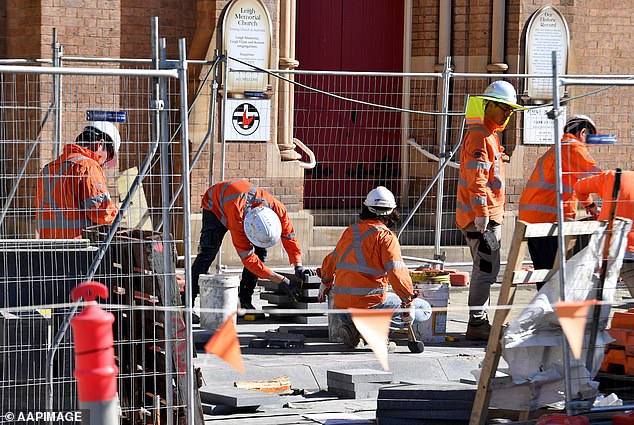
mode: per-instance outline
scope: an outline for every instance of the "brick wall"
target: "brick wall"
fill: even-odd
[[[3,2],[3,5],[0,5],[0,57],[6,57],[7,39],[7,11],[6,7],[8,2]]]
[[[519,19],[510,21],[515,25],[521,23],[516,32],[513,28],[510,33],[521,34],[523,27],[533,12],[545,5],[552,4],[563,14],[570,28],[569,73],[582,75],[611,74],[630,74],[634,66],[634,57],[631,53],[631,42],[634,38],[634,25],[629,13],[624,13],[623,9],[606,7],[605,2],[598,0],[563,0],[554,2],[533,0],[534,1],[522,1],[519,8],[513,10],[513,17],[517,13]],[[615,88],[568,102],[568,113],[580,113],[589,115],[594,119],[601,133],[617,134],[618,138],[617,146],[590,146],[590,151],[601,167],[605,169],[620,167],[631,170],[633,158],[632,147],[634,140],[631,129],[634,88]],[[525,178],[528,179],[535,165],[535,161],[548,147],[524,147],[524,158],[523,165]],[[568,87],[570,96],[578,96],[592,92],[599,87]],[[514,182],[519,194],[523,188],[523,182]],[[509,47],[509,51],[520,49],[518,38],[516,44]]]

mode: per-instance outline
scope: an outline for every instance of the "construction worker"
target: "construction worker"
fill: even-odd
[[[579,200],[593,218],[598,216],[597,208],[590,194],[585,195],[579,199],[573,189],[573,185],[581,178],[587,177],[602,171],[597,166],[597,162],[591,156],[586,144],[586,137],[597,132],[595,123],[590,117],[583,115],[573,115],[566,122],[561,143],[562,181],[563,187],[562,196],[564,217],[567,221],[575,219]],[[535,168],[521,196],[519,208],[519,220],[529,223],[556,223],[557,217],[555,145],[546,151],[538,160]],[[548,236],[537,238],[529,238],[528,243],[529,252],[535,269],[552,269],[558,249],[557,236]],[[539,289],[544,284],[537,284]]]
[[[102,166],[114,160],[119,150],[121,142],[119,131],[112,122],[96,121],[86,126],[73,143],[65,145],[63,153],[58,158],[44,166],[40,173],[37,184],[36,207],[36,228],[40,238],[67,239],[82,238],[82,229],[92,225],[112,223],[118,211],[117,205],[111,200]]]
[[[613,190],[615,183],[616,170],[609,170],[577,181],[574,185],[574,192],[582,199],[587,198],[590,194],[595,193],[599,195],[603,202],[602,207],[598,216],[598,220],[610,220],[610,213],[613,201]],[[619,190],[614,213],[614,217],[622,217],[634,221],[634,171],[621,171],[620,176]],[[634,297],[634,229],[628,233],[628,243],[621,269],[621,278],[628,289],[632,297]]]
[[[473,260],[472,274],[468,302],[470,309],[468,326],[465,337],[469,340],[488,340],[490,326],[485,308],[490,296],[490,285],[496,281],[500,266],[500,252],[501,226],[504,218],[505,204],[504,161],[506,157],[498,135],[506,126],[514,110],[524,108],[517,104],[516,92],[513,86],[505,81],[495,81],[486,88],[483,95],[470,97],[468,102],[466,116],[467,131],[464,137],[460,160],[460,176],[458,186],[456,208],[456,221],[469,246]]]
[[[208,188],[202,198],[203,220],[198,254],[192,266],[192,295],[194,300],[199,292],[199,275],[207,273],[221,246],[224,235],[229,231],[235,248],[244,266],[239,289],[239,297],[241,308],[253,310],[252,297],[258,277],[278,283],[291,299],[296,299],[299,295],[300,289],[297,282],[274,272],[263,264],[267,255],[267,249],[272,247],[282,240],[282,244],[288,255],[290,262],[294,267],[296,276],[300,281],[314,272],[303,267],[301,250],[292,224],[287,214],[286,207],[270,193],[245,180],[233,180],[221,182]]]
[[[389,228],[399,220],[395,199],[391,191],[381,185],[367,193],[360,215],[361,222],[350,225],[344,232],[333,251],[325,257],[318,272],[322,282],[319,291],[319,301],[323,302],[334,286],[334,307],[341,309],[353,308],[370,309],[408,309],[405,311],[395,313],[392,320],[393,328],[402,328],[417,322],[428,320],[431,314],[431,307],[425,300],[415,297],[410,274],[401,256],[400,245],[396,236]],[[342,319],[343,324],[337,331],[344,344],[354,348],[360,343],[360,335],[349,316],[345,315]],[[395,292],[388,292],[388,282]]]

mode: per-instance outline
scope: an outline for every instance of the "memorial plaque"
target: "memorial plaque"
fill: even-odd
[[[527,78],[527,95],[532,99],[552,99],[552,52],[556,50],[558,72],[563,75],[566,71],[570,35],[566,20],[558,10],[551,6],[544,6],[534,13],[529,21],[526,33],[525,68],[527,74],[541,74],[549,76],[548,78]],[[563,96],[563,86],[560,90],[560,96]]]
[[[270,69],[270,60],[272,40],[272,26],[269,13],[265,5],[259,0],[233,0],[227,8],[223,20],[223,50],[228,56],[228,67],[232,70],[246,70],[242,72],[232,72],[228,73],[227,89],[228,93],[261,92],[266,91],[268,83],[268,74],[260,72],[253,72],[253,68],[230,58],[234,58],[251,65],[266,69]]]

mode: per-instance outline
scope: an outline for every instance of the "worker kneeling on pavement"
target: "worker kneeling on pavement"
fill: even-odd
[[[360,214],[361,222],[350,225],[344,232],[333,251],[324,258],[319,274],[322,280],[319,293],[319,301],[323,302],[331,291],[334,295],[334,307],[340,309],[354,308],[365,309],[399,309],[392,318],[392,329],[400,329],[429,319],[431,315],[431,306],[427,301],[415,297],[411,276],[401,256],[401,249],[397,237],[389,228],[399,221],[394,195],[387,188],[380,186],[369,192],[365,200]],[[338,333],[344,344],[355,348],[360,342],[360,336],[351,320],[350,315],[346,314],[342,318],[343,325],[338,329]],[[389,283],[395,292],[387,292]]]
[[[239,289],[239,297],[241,308],[253,310],[252,297],[258,277],[278,283],[291,299],[295,299],[299,296],[300,288],[297,283],[273,271],[264,265],[268,249],[280,242],[280,238],[298,279],[303,282],[305,276],[315,272],[303,268],[301,250],[292,224],[288,216],[285,205],[268,192],[245,180],[224,181],[210,187],[202,197],[203,219],[198,254],[192,266],[192,303],[199,292],[199,275],[207,273],[221,246],[224,235],[229,231],[234,246],[244,266]]]

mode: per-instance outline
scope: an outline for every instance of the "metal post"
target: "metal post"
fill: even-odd
[[[224,60],[223,89],[223,94],[220,119],[221,140],[221,159],[220,182],[225,180],[226,147],[225,135],[226,133],[226,121],[225,117],[226,113],[227,101],[228,94],[227,93],[228,75],[229,69],[227,52],[224,52]],[[219,249],[217,256],[216,270],[219,274],[222,266],[222,249]]]
[[[186,39],[182,38],[179,41],[179,59],[180,105],[181,122],[182,164],[183,196],[184,230],[184,238],[186,293],[186,335],[186,350],[187,402],[187,410],[188,424],[194,424],[195,411],[194,398],[194,386],[196,382],[193,367],[193,354],[192,308],[191,267],[191,236],[190,213],[190,186],[189,163],[188,117],[187,78]]]
[[[171,184],[170,179],[171,174],[170,165],[170,143],[167,111],[169,108],[168,103],[167,85],[165,79],[154,79],[159,84],[155,99],[163,99],[164,106],[160,112],[159,121],[154,123],[154,129],[160,141],[161,196],[163,231],[163,245],[164,279],[163,284],[164,304],[167,308],[164,313],[165,349],[165,389],[167,408],[167,425],[172,425],[173,419],[170,409],[174,406],[173,397],[172,378],[174,361],[173,354],[172,340],[174,333],[172,327],[172,313],[170,309],[172,302],[172,289],[176,283],[172,274],[172,262],[173,242],[171,238],[171,227],[169,205],[171,196],[170,191]],[[158,39],[158,18],[153,16],[152,23],[153,62],[155,69],[166,68],[166,42],[165,38]],[[158,404],[157,416],[160,417],[160,404]]]
[[[451,74],[451,59],[448,55],[445,59],[445,65],[443,71],[442,113],[440,117],[440,128],[439,151],[438,157],[440,158],[439,166],[437,190],[436,209],[435,236],[434,251],[434,259],[441,259],[440,246],[443,217],[443,203],[444,181],[444,169],[443,164],[450,160],[446,157],[445,150],[447,139],[447,118],[449,99],[449,90]]]
[[[552,59],[553,79],[552,83],[553,95],[553,110],[552,117],[554,121],[555,164],[557,213],[558,231],[558,245],[560,264],[559,263],[560,297],[561,301],[565,301],[565,279],[566,259],[565,236],[563,233],[563,226],[565,221],[563,212],[562,189],[563,191],[562,173],[561,142],[559,132],[560,98],[559,97],[559,78],[557,66],[557,55],[556,51],[552,51]],[[568,416],[575,414],[570,404],[572,393],[572,386],[569,374],[570,370],[570,362],[568,342],[562,334],[565,392],[566,408]]]
[[[56,74],[52,76],[53,82],[53,101],[55,114],[53,136],[53,158],[58,157],[62,151],[62,142],[61,138],[62,128],[62,90],[63,76],[60,74]],[[63,48],[57,41],[57,32],[55,28],[53,28],[53,42],[52,42],[53,58],[52,67],[61,67],[61,57],[63,53]]]

